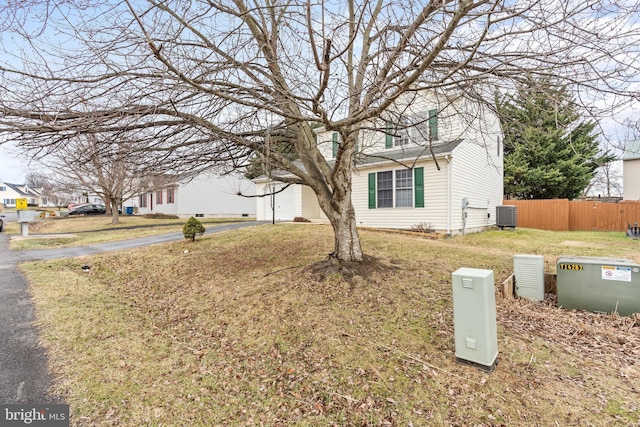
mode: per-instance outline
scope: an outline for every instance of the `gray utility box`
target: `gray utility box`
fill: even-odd
[[[583,257],[560,257],[557,262],[557,300],[559,306],[570,309],[581,309],[589,311],[609,313],[616,312],[623,316],[628,316],[636,312],[640,312],[640,265],[626,259]]]
[[[516,295],[522,298],[531,299],[537,301],[543,301],[545,288],[544,277],[544,256],[538,255],[514,255],[514,274]]]
[[[25,223],[32,222],[35,220],[35,216],[36,212],[35,210],[18,210],[16,211],[17,215],[17,222],[20,223]]]
[[[17,210],[17,220],[20,224],[21,232],[21,237],[29,237],[29,223],[34,221],[36,212],[35,210]]]
[[[496,309],[494,287],[494,275],[492,270],[461,268],[452,273],[453,310],[455,345],[455,356],[459,361],[476,365],[485,370],[490,371],[494,368],[498,353],[497,344]]]

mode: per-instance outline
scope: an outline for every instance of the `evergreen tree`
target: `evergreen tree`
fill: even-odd
[[[256,153],[249,159],[249,163],[244,174],[247,179],[254,179],[260,176],[267,175],[269,167],[267,157],[268,155]],[[283,155],[286,158],[290,160],[297,160],[298,156],[292,145],[289,142],[285,141],[274,140],[272,149],[273,151]]]
[[[555,87],[551,81],[532,81],[520,87],[516,95],[499,98],[498,106],[505,136],[504,145],[504,189],[506,198],[531,199],[574,198],[579,197],[595,175],[597,168],[614,159],[608,152],[602,153],[597,140],[596,123],[592,121],[581,121],[575,104],[568,93],[566,87]]]
[[[183,227],[183,233],[184,237],[188,240],[195,241],[196,235],[203,235],[206,230],[202,223],[193,216],[188,219],[188,220]]]

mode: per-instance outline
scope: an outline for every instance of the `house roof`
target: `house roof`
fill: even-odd
[[[624,153],[622,157],[623,160],[629,160],[640,159],[640,140],[635,140],[631,141],[627,141]]]
[[[356,160],[357,166],[370,166],[376,164],[383,164],[403,161],[420,157],[431,158],[431,151],[437,157],[442,157],[452,153],[463,141],[463,139],[456,139],[456,140],[444,142],[432,145],[432,151],[424,146],[415,146],[407,148],[402,148],[394,150],[387,150],[373,154],[366,154],[360,153],[359,158]],[[289,171],[273,171],[273,176],[293,176]],[[259,182],[268,181],[268,179],[264,174],[253,179],[254,182]],[[300,161],[293,162],[304,171],[304,167]],[[333,166],[336,160],[329,160],[329,165]]]
[[[3,182],[3,184],[10,188],[17,193],[22,196],[28,196],[29,194],[25,192],[21,189],[19,187],[17,184],[7,183],[9,182]]]
[[[29,187],[25,184],[16,184],[5,182],[0,182],[2,184],[16,192],[19,196],[24,197],[41,197],[41,190]]]
[[[432,154],[436,156],[441,157],[452,153],[454,149],[464,141],[461,139],[454,140],[432,145],[432,150],[425,146],[415,146],[407,148],[403,148],[370,154],[364,154],[362,159],[357,160],[358,165],[367,165],[377,163],[385,163],[393,161],[399,161],[421,157],[429,158]]]

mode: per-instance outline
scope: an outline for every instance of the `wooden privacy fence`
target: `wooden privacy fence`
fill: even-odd
[[[504,200],[503,205],[514,205],[518,207],[517,218],[517,227],[562,231],[626,231],[629,224],[640,223],[640,202],[626,201],[618,203],[585,201],[570,201],[566,199],[553,199],[549,200]]]

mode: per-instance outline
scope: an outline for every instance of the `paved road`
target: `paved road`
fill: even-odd
[[[33,325],[34,314],[26,281],[17,269],[18,260],[8,248],[9,238],[5,233],[0,233],[0,403],[4,404],[15,403],[54,403],[47,394],[50,383],[50,379],[47,369],[47,359],[44,350],[38,346],[36,329]]]
[[[127,249],[185,239],[181,231],[142,238],[77,247],[22,251],[9,251],[9,236],[5,233],[0,233],[0,404],[36,404],[59,403],[47,393],[51,383],[47,368],[47,359],[45,351],[38,344],[37,330],[33,325],[34,313],[29,294],[28,283],[17,269],[18,263],[26,261],[65,258]],[[207,234],[214,233],[263,224],[265,222],[238,222],[207,227]]]

